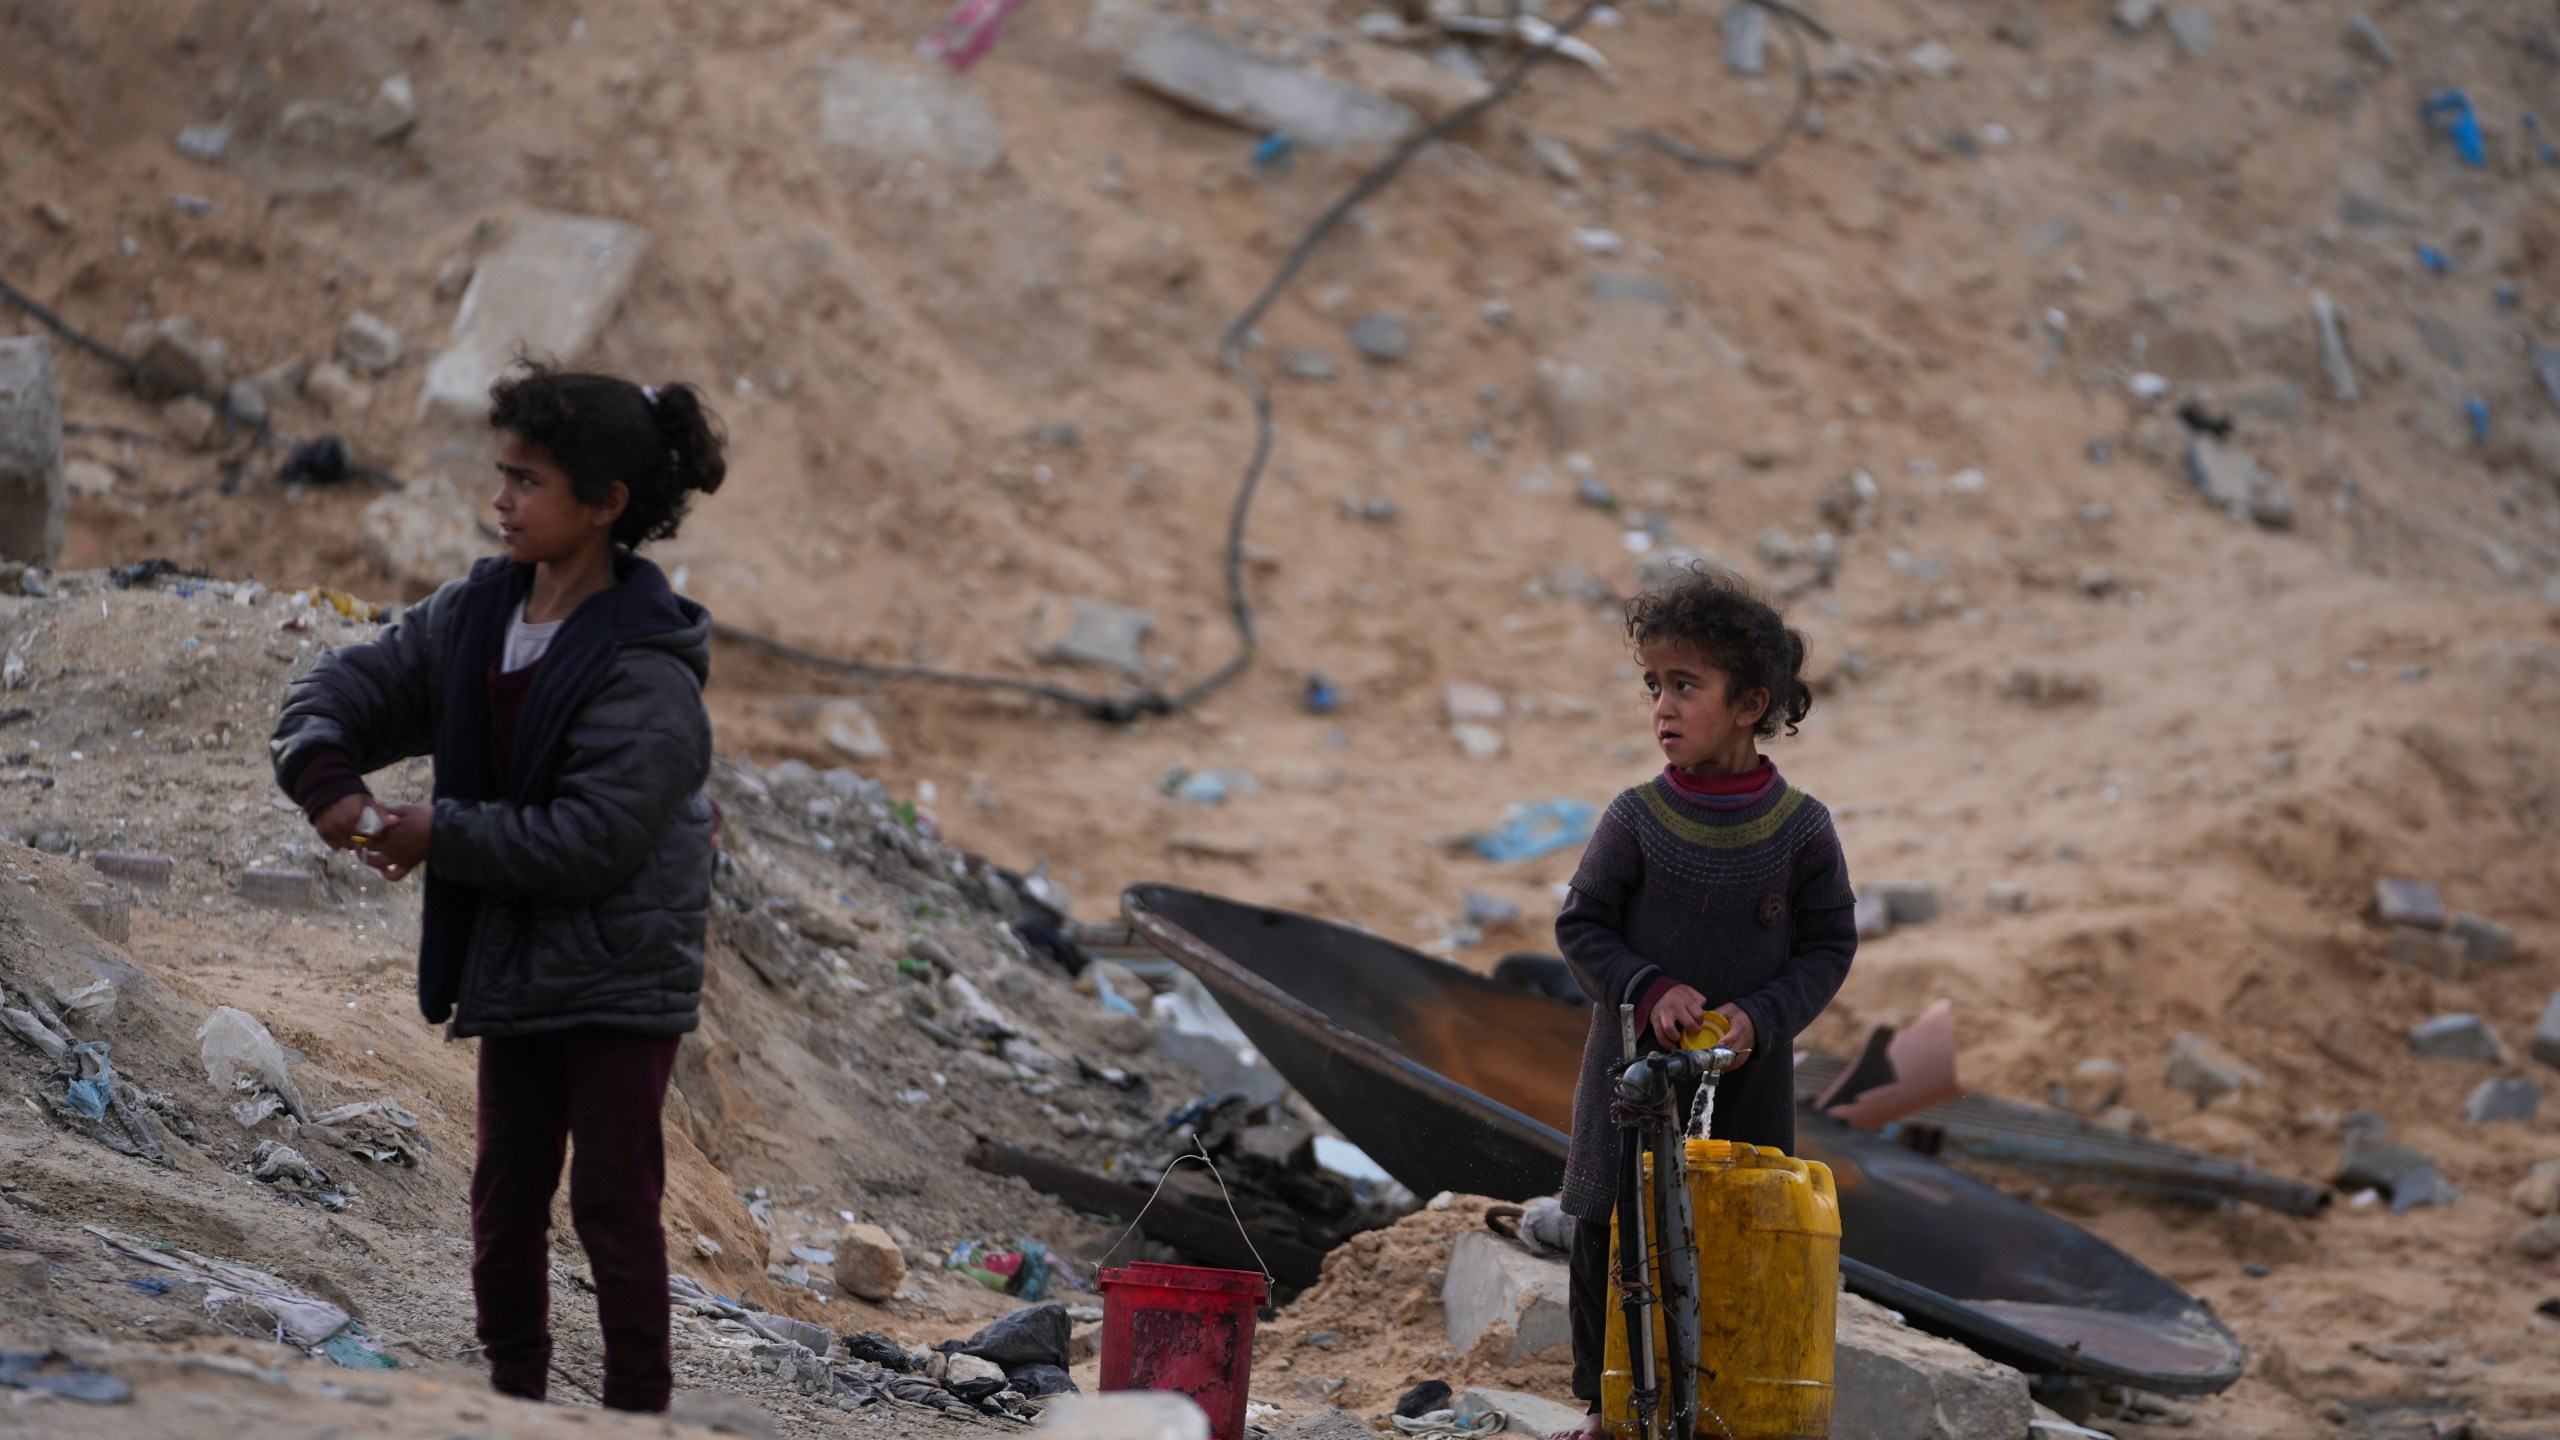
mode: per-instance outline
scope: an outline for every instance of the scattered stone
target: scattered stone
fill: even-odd
[[[220,393],[228,386],[230,349],[222,340],[204,335],[193,322],[181,315],[137,322],[126,328],[121,337],[121,349],[146,370],[133,376],[134,391],[146,401],[158,403],[189,391]]]
[[[2547,1216],[2529,1223],[2518,1232],[2513,1242],[2515,1250],[2526,1260],[2541,1261],[2560,1253],[2560,1216]]]
[[[2435,886],[2425,882],[2384,877],[2375,880],[2373,912],[2385,924],[2416,926],[2434,930],[2442,930],[2447,922],[2446,908]]]
[[[2441,930],[2402,925],[2392,927],[2386,952],[2391,962],[2423,969],[2447,979],[2460,979],[2467,967],[2468,949],[2464,941]]]
[[[122,477],[114,467],[87,458],[77,458],[64,461],[63,486],[69,497],[98,497],[112,494],[118,486]],[[0,546],[0,553],[5,553],[5,546]]]
[[[2345,25],[2343,38],[2348,48],[2385,69],[2396,69],[2397,57],[2395,49],[2370,17],[2361,12],[2352,16]]]
[[[2117,0],[2112,11],[2112,18],[2117,28],[2127,35],[2137,35],[2146,30],[2158,17],[2162,8],[2162,0]]]
[[[2373,1189],[2391,1193],[2403,1179],[2421,1171],[2432,1171],[2437,1163],[2433,1156],[2401,1142],[2387,1138],[2379,1128],[2353,1130],[2348,1133],[2333,1182],[2340,1189],[2350,1191]]]
[[[73,228],[73,216],[58,203],[48,198],[39,198],[31,203],[30,209],[46,226],[57,234],[68,234]]]
[[[2443,1177],[2439,1169],[2432,1163],[2404,1176],[2391,1187],[2389,1208],[2392,1214],[2402,1214],[2422,1206],[2449,1207],[2458,1203],[2461,1197],[2459,1190]]]
[[[344,422],[359,418],[369,411],[372,400],[372,388],[334,360],[320,363],[312,368],[303,383],[302,394],[331,418]]]
[[[2475,914],[2460,912],[2453,917],[2450,934],[2463,944],[2467,959],[2478,963],[2503,964],[2513,959],[2517,949],[2517,940],[2512,930]]]
[[[2351,404],[2360,398],[2352,360],[2344,340],[2342,313],[2325,293],[2314,289],[2311,298],[2322,355],[2323,370],[2333,399]]]
[[[2166,1082],[2173,1088],[2196,1097],[2199,1109],[2224,1095],[2245,1087],[2264,1085],[2263,1073],[2224,1047],[2202,1035],[2187,1031],[2176,1039],[2166,1065]]]
[[[713,1390],[690,1390],[673,1395],[667,1413],[672,1421],[720,1435],[746,1437],[750,1440],[777,1440],[779,1433],[770,1417],[750,1400],[735,1393]],[[467,1436],[457,1436],[454,1440],[467,1440]]]
[[[2531,1215],[2549,1215],[2560,1210],[2560,1161],[2546,1161],[2536,1164],[2524,1179],[2518,1181],[2509,1192],[2511,1201]]]
[[[368,376],[378,376],[397,365],[405,351],[403,339],[390,325],[369,313],[358,311],[345,321],[336,337],[336,355],[352,369]]]
[[[195,124],[182,127],[175,139],[176,148],[184,155],[205,164],[215,164],[221,161],[234,134],[234,126],[227,121],[219,124]]]
[[[1472,1427],[1488,1414],[1502,1415],[1500,1431],[1522,1436],[1542,1437],[1577,1428],[1587,1416],[1580,1404],[1567,1404],[1516,1391],[1470,1388],[1453,1403],[1454,1417],[1460,1427]],[[1360,1427],[1359,1435],[1344,1434],[1339,1440],[1361,1440],[1372,1433],[1354,1417],[1347,1417]]]
[[[168,856],[133,852],[100,851],[91,856],[91,865],[99,872],[137,887],[164,888],[169,884],[174,861]]]
[[[119,891],[76,901],[72,906],[75,916],[94,934],[115,944],[129,943],[131,936],[131,907],[129,897]]]
[[[1669,282],[1659,276],[1639,271],[1597,270],[1592,273],[1586,283],[1586,293],[1596,304],[1623,303],[1670,308],[1676,304],[1676,296]]]
[[[2465,1060],[2502,1065],[2507,1059],[2506,1048],[2493,1029],[2477,1014],[2447,1014],[2434,1017],[2407,1030],[2408,1043],[2413,1052],[2426,1058]]]
[[[1330,381],[1338,377],[1336,362],[1326,352],[1310,347],[1292,346],[1281,349],[1277,359],[1278,367],[1283,374],[1295,379],[1314,382]]]
[[[1503,719],[1507,708],[1503,697],[1488,686],[1472,682],[1450,681],[1444,687],[1444,717],[1452,724],[1472,722],[1491,722]]]
[[[2127,1074],[2126,1066],[2112,1058],[2092,1057],[2076,1063],[2065,1088],[2066,1108],[2083,1115],[2094,1116],[2116,1106],[2121,1098]]]
[[[973,1398],[972,1390],[979,1395],[990,1394],[1003,1387],[1005,1380],[1004,1369],[993,1362],[964,1352],[950,1353],[944,1378],[947,1387],[964,1398]]]
[[[0,560],[50,567],[63,546],[66,502],[60,395],[50,340],[37,335],[0,340]]]
[[[444,477],[430,474],[370,502],[359,517],[359,551],[382,575],[396,584],[405,600],[421,598],[448,580],[461,576],[490,548],[473,523],[471,512]]]
[[[2026,1435],[2033,1406],[2022,1373],[1978,1356],[1960,1345],[1905,1326],[1888,1311],[1865,1298],[1843,1292],[1839,1295],[1831,1434],[1863,1440],[1969,1440]]]
[[[1331,1330],[1324,1330],[1310,1333],[1304,1336],[1300,1342],[1303,1346],[1324,1351],[1332,1351],[1339,1342],[1339,1333]]]
[[[1768,32],[1767,11],[1751,0],[1733,0],[1723,14],[1721,28],[1723,64],[1728,72],[1737,75],[1757,76],[1765,73]]]
[[[1442,1292],[1446,1329],[1452,1350],[1461,1357],[1470,1355],[1490,1331],[1505,1331],[1508,1338],[1497,1342],[1504,1363],[1513,1363],[1571,1344],[1567,1268],[1562,1262],[1534,1257],[1515,1244],[1484,1230],[1471,1230],[1459,1236],[1449,1252]]]
[[[1853,917],[1858,937],[1862,940],[1878,938],[1890,933],[1892,926],[1890,908],[1883,893],[1871,885],[1862,888],[1856,893],[1853,911]]]
[[[190,450],[207,450],[219,447],[230,433],[230,427],[216,408],[205,401],[190,395],[170,400],[160,408],[163,421],[175,442]]]
[[[1579,184],[1583,177],[1583,168],[1570,142],[1561,137],[1550,135],[1532,137],[1529,144],[1532,155],[1551,178],[1560,184],[1571,185]],[[1739,8],[1756,8],[1746,4]]]
[[[1121,75],[1133,84],[1258,134],[1283,131],[1301,146],[1322,147],[1382,145],[1394,142],[1419,123],[1413,109],[1311,69],[1269,58],[1249,47],[1181,20],[1160,20],[1143,28],[1122,58]]]
[[[2549,1000],[2529,1044],[2528,1050],[2532,1058],[2548,1066],[2560,1069],[2560,991],[2556,991]]]
[[[1426,121],[1436,121],[1483,98],[1492,86],[1479,67],[1445,64],[1403,49],[1363,45],[1349,51],[1349,78],[1358,86],[1412,110]],[[1454,54],[1472,57],[1463,47],[1457,47]]]
[[[2529,1124],[2537,1113],[2543,1090],[2540,1082],[2527,1078],[2509,1077],[2486,1080],[2474,1089],[2464,1103],[2464,1115],[2474,1125],[2503,1121]]]
[[[1404,318],[1396,312],[1378,312],[1361,317],[1351,328],[1349,338],[1355,350],[1365,358],[1378,363],[1391,363],[1401,360],[1411,352],[1411,340]]]
[[[301,869],[271,869],[252,867],[241,871],[237,881],[239,897],[250,903],[280,908],[310,908],[317,903],[320,893],[319,878],[315,872]]]
[[[2167,11],[2167,26],[2180,51],[2188,58],[2198,58],[2209,52],[2218,40],[2218,28],[2212,11],[2202,7],[2184,7]]]
[[[1620,233],[1610,229],[1594,227],[1579,227],[1572,231],[1570,237],[1576,249],[1585,254],[1596,256],[1614,256],[1622,253],[1626,247],[1626,241]]]
[[[29,1251],[0,1251],[0,1293],[41,1303],[51,1299],[50,1267],[45,1255]]]
[[[2094,674],[2020,665],[2007,678],[2006,691],[2009,698],[2032,708],[2049,709],[2096,702],[2102,694],[2102,682]]]
[[[1959,56],[1942,41],[1930,40],[1914,48],[1905,55],[1903,62],[1906,68],[1926,79],[1943,80],[1962,72],[1963,64]]]
[[[456,313],[448,346],[428,366],[420,399],[420,416],[473,428],[486,421],[489,387],[521,351],[547,355],[567,364],[579,360],[617,309],[650,245],[648,233],[616,219],[535,213],[517,218],[505,242],[479,261]]]
[[[846,1294],[877,1303],[892,1299],[905,1282],[907,1271],[902,1250],[886,1230],[875,1224],[857,1222],[843,1230],[833,1247],[835,1256],[832,1271],[836,1283]]]
[[[1451,733],[1462,751],[1469,759],[1481,761],[1496,758],[1503,753],[1506,743],[1500,732],[1481,724],[1468,723],[1451,726]]]
[[[1942,910],[1939,895],[1933,883],[1924,880],[1887,879],[1873,881],[1859,888],[1861,897],[1872,892],[1882,900],[1890,923],[1895,926],[1924,924],[1936,919]]]
[[[1262,843],[1259,831],[1246,830],[1229,833],[1176,832],[1168,836],[1165,843],[1170,851],[1205,858],[1239,862],[1252,860],[1260,854]]]
[[[823,702],[818,715],[822,737],[831,750],[859,762],[878,762],[888,758],[891,751],[874,718],[859,701],[846,697],[834,697]]]
[[[823,144],[849,149],[878,162],[901,162],[920,159],[974,173],[986,173],[1002,156],[1005,141],[993,111],[981,91],[936,67],[885,64],[858,57],[847,57],[824,66],[819,130]]]
[[[2191,481],[2210,501],[2236,517],[2273,529],[2290,528],[2294,518],[2294,505],[2284,481],[2249,454],[2210,439],[2198,438],[2189,445],[2188,465]]]
[[[1157,627],[1153,617],[1146,612],[1085,597],[1045,600],[1034,622],[1033,653],[1046,663],[1099,665],[1115,669],[1138,681],[1145,679],[1143,645]]]
[[[1996,882],[1985,888],[1984,903],[1989,910],[2008,913],[2023,913],[2031,909],[2031,898],[2024,886],[2011,882]]]
[[[250,381],[242,380],[230,384],[224,395],[224,404],[234,421],[253,430],[270,420],[270,407],[266,393]]]
[[[1039,1431],[1055,1440],[1209,1440],[1208,1417],[1188,1395],[1167,1391],[1127,1391],[1087,1396],[1061,1396],[1050,1401],[1041,1415]]]
[[[271,409],[299,396],[312,367],[307,359],[296,357],[249,377],[240,384],[254,389]]]

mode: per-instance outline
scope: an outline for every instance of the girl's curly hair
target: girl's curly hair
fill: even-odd
[[[592,507],[605,504],[616,481],[626,486],[629,499],[612,530],[612,542],[629,548],[675,535],[692,492],[715,492],[725,479],[725,432],[694,386],[679,383],[647,388],[616,376],[565,371],[528,358],[513,367],[491,387],[490,425],[542,450],[567,476],[578,499]]]
[[[1727,676],[1727,699],[1763,688],[1771,699],[1753,731],[1761,739],[1775,738],[1781,726],[1791,735],[1812,708],[1813,695],[1802,674],[1807,649],[1802,634],[1788,626],[1778,609],[1743,580],[1729,571],[1690,565],[1675,578],[1626,602],[1624,613],[1628,639],[1635,647],[1662,640],[1689,643]]]

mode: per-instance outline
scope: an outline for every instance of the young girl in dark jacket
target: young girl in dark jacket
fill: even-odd
[[[693,389],[524,366],[492,387],[491,425],[498,434],[496,510],[504,551],[410,608],[374,641],[337,649],[289,687],[271,746],[278,780],[333,848],[354,848],[388,880],[426,870],[419,985],[421,1012],[459,1038],[479,1036],[477,1150],[470,1191],[477,1328],[497,1390],[541,1400],[550,1369],[548,1223],[567,1145],[572,1220],[594,1270],[605,1353],[605,1406],[663,1411],[672,1388],[660,1112],[681,1036],[697,1027],[710,889],[715,814],[704,792],[712,745],[700,689],[707,674],[709,617],[632,548],[674,534],[691,493],[716,491],[725,474],[722,432]],[[433,804],[377,806],[362,776],[420,754],[434,756]]]

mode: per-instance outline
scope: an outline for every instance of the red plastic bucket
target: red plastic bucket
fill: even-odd
[[[1101,1270],[1097,1282],[1104,1298],[1100,1388],[1104,1391],[1153,1390],[1189,1395],[1207,1415],[1213,1440],[1242,1440],[1257,1312],[1269,1292],[1265,1276],[1252,1272],[1135,1262],[1125,1268]]]

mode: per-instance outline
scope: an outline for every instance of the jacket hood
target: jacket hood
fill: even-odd
[[[615,645],[663,649],[688,665],[699,680],[708,680],[711,618],[707,608],[673,590],[660,566],[626,548],[617,548],[612,559],[617,584],[584,602],[580,610],[590,605],[605,607],[603,637]],[[488,557],[474,564],[468,584],[506,587],[509,606],[530,592],[535,566],[498,557]]]

